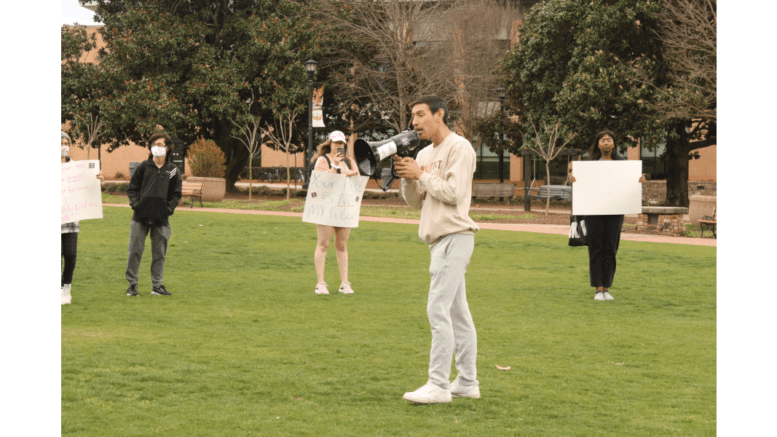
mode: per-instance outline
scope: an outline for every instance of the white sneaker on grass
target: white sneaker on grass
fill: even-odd
[[[595,300],[599,301],[606,300],[603,291],[597,291],[595,295]]]
[[[64,305],[71,304],[72,298],[70,293],[71,285],[72,284],[64,284],[61,288],[61,305]]]
[[[455,379],[451,385],[450,392],[452,397],[464,397],[476,399],[480,398],[479,386],[463,386],[459,384],[458,379]]]
[[[340,286],[338,291],[345,294],[352,294],[355,292],[354,291],[351,287],[351,283],[349,282],[342,282]]]
[[[611,296],[609,292],[606,289],[603,294],[604,296],[604,300],[614,300],[613,296]]]
[[[448,403],[452,401],[451,392],[450,390],[443,389],[428,381],[425,385],[413,392],[408,392],[403,395],[403,399],[416,403],[427,404]]]
[[[315,292],[317,294],[324,295],[328,295],[329,293],[326,283],[320,283],[316,285]]]

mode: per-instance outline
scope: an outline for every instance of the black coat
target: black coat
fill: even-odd
[[[182,196],[182,179],[178,167],[167,161],[161,168],[157,167],[152,158],[149,159],[140,163],[136,168],[131,178],[127,192],[131,206],[134,211],[132,220],[143,223],[167,225],[169,216],[173,215],[175,209]]]

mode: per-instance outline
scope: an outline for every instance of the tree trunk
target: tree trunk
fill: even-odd
[[[548,190],[547,189],[546,208],[545,214],[546,216],[549,214],[550,194],[550,171],[549,173],[550,160],[546,160],[546,183]]]
[[[228,151],[224,151],[227,156],[226,174],[225,175],[227,191],[234,191],[235,189],[234,185],[243,169],[247,158],[248,153],[245,147],[232,147],[234,142],[230,141],[227,144],[228,148],[222,148],[222,150],[235,150],[233,158],[229,159]]]
[[[249,202],[251,202],[252,198],[252,156],[249,156],[248,162],[249,172]]]
[[[286,157],[287,183],[287,187],[286,200],[290,200],[290,178],[289,157],[289,149],[290,145],[287,145],[286,152]]]
[[[690,148],[684,126],[677,125],[675,129],[678,134],[679,138],[667,138],[666,153],[664,158],[667,166],[666,196],[665,203],[668,206],[689,207],[688,187],[689,167],[689,156]]]

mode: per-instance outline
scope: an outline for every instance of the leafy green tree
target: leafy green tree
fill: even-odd
[[[97,0],[96,21],[105,23],[100,31],[107,46],[102,51],[99,67],[103,73],[101,88],[111,91],[111,98],[102,105],[107,136],[114,148],[133,142],[140,143],[160,126],[189,144],[199,137],[215,140],[227,158],[226,185],[232,188],[247,161],[249,152],[235,136],[240,136],[239,127],[258,117],[271,120],[273,113],[305,103],[307,96],[307,84],[303,61],[317,55],[317,35],[319,30],[299,4],[286,0],[265,1],[257,0],[183,1],[175,0]],[[255,95],[255,105],[244,103]]]
[[[559,122],[577,134],[569,146],[580,149],[588,149],[596,133],[607,128],[618,134],[622,152],[640,142],[649,149],[666,140],[669,177],[667,181],[667,205],[688,205],[687,185],[689,152],[713,144],[714,136],[697,129],[692,118],[661,119],[653,104],[662,98],[656,91],[656,86],[672,86],[666,79],[671,64],[666,59],[663,45],[658,36],[660,3],[634,0],[549,0],[532,7],[520,32],[520,41],[502,63],[501,71],[508,93],[507,106],[518,116],[525,141],[531,141],[534,133],[525,127],[531,122],[552,124]],[[655,86],[650,86],[635,79],[635,65],[644,77],[653,78]]]
[[[108,96],[101,86],[101,73],[97,65],[87,60],[87,54],[97,46],[95,34],[89,35],[85,26],[79,25],[63,25],[61,31],[61,124],[70,121],[72,130],[71,135],[74,140],[80,138],[89,155],[93,146],[99,146],[99,138],[103,135],[104,122],[101,111],[102,104]]]

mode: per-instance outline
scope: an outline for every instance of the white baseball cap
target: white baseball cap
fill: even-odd
[[[341,142],[346,143],[346,136],[340,131],[332,131],[334,132],[330,133],[329,138],[332,142]]]

